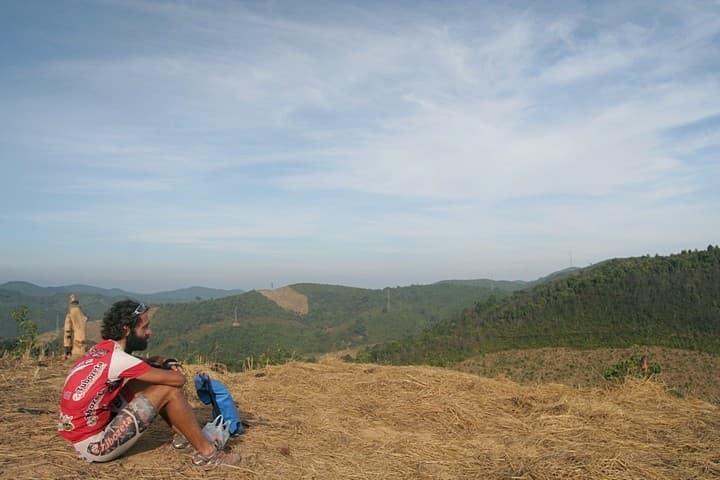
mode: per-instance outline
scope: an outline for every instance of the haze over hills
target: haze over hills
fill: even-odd
[[[199,301],[237,296],[247,292],[240,289],[226,290],[196,286],[182,289],[145,294],[114,288],[109,289],[80,284],[50,287],[44,287],[22,281],[12,281],[0,285],[0,338],[14,336],[16,332],[14,323],[9,314],[20,305],[28,305],[33,319],[38,325],[40,332],[56,329],[58,323],[62,324],[67,307],[67,298],[70,293],[78,295],[84,311],[90,319],[99,319],[112,303],[121,299],[130,298],[156,305]],[[537,282],[513,281],[498,281],[486,279],[476,280],[455,280],[441,281],[434,284],[443,290],[449,286],[464,288],[451,289],[460,296],[455,299],[450,300],[456,311],[483,297],[465,296],[477,289],[487,293],[505,293],[530,286]],[[437,311],[427,314],[435,320],[445,312],[445,300],[441,300],[437,305],[426,305],[427,309]],[[234,306],[228,311],[223,313],[223,320],[231,317],[234,313]],[[411,327],[405,334],[415,333],[418,329]],[[335,291],[336,286],[326,285],[328,291]],[[199,308],[197,313],[201,318],[203,308]],[[345,313],[353,317],[353,312],[348,312],[346,307]],[[355,287],[341,287],[349,290]],[[410,286],[397,288],[416,288]],[[428,324],[422,322],[420,326]],[[419,286],[427,289],[428,286]],[[355,289],[370,291],[366,289]],[[382,338],[377,341],[386,340]]]
[[[299,283],[273,292],[253,291],[214,299],[162,305],[153,318],[154,330],[150,353],[217,361],[236,367],[253,358],[308,358],[327,352],[352,349],[359,360],[383,363],[425,363],[448,366],[482,352],[551,347],[594,348],[651,345],[720,352],[720,248],[711,246],[704,250],[664,256],[613,259],[582,269],[565,269],[532,282],[496,282],[486,279],[441,281],[434,284],[373,290],[333,285]],[[27,297],[60,302],[64,312],[66,294],[55,293],[55,297]],[[83,308],[92,308],[93,295],[84,297]],[[99,297],[98,302],[111,302],[109,297]],[[297,304],[284,303],[282,292],[288,293],[286,300]],[[0,289],[0,295],[8,295],[7,290]]]
[[[85,314],[91,319],[99,319],[112,303],[120,299],[131,298],[151,304],[162,304],[197,301],[241,294],[243,290],[237,289],[231,290],[215,289],[197,286],[176,290],[146,294],[116,289],[108,289],[79,284],[50,287],[42,287],[25,281],[12,281],[0,285],[0,338],[16,336],[15,323],[9,315],[21,304],[29,308],[33,321],[38,325],[40,332],[62,327],[68,304],[68,297],[71,292],[77,295]]]
[[[51,296],[58,293],[67,294],[73,293],[77,295],[97,295],[111,297],[127,297],[155,303],[171,303],[179,301],[190,301],[202,299],[220,298],[226,296],[241,294],[245,290],[238,289],[226,290],[195,286],[169,291],[164,291],[153,293],[143,293],[131,292],[115,288],[109,289],[79,284],[51,287],[41,287],[28,282],[18,281],[12,281],[0,285],[0,290],[7,290],[16,292],[29,297],[38,297]]]
[[[499,281],[487,279],[459,280],[443,280],[435,284],[447,284],[464,285],[493,288],[497,290],[512,291],[529,287],[540,284],[566,276],[580,269],[579,267],[569,267],[532,281],[524,281],[520,280],[510,281]]]

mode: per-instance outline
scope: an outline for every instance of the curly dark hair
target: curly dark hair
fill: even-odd
[[[104,313],[101,332],[102,339],[120,340],[124,335],[123,327],[127,326],[132,330],[138,323],[140,316],[133,314],[140,303],[129,299],[120,301],[114,303],[109,310]]]

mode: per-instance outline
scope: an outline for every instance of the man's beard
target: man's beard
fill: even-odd
[[[147,347],[148,342],[147,338],[137,336],[134,331],[131,330],[126,342],[126,352],[140,351],[145,350]]]

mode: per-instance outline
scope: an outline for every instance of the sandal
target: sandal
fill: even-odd
[[[219,466],[234,466],[241,462],[241,456],[236,453],[227,453],[221,450],[216,449],[213,453],[206,457],[199,453],[199,452],[194,455],[192,462],[194,466],[198,467],[213,468]]]
[[[195,451],[190,443],[183,435],[179,433],[175,433],[171,443],[173,448],[178,451],[186,453],[194,453]]]

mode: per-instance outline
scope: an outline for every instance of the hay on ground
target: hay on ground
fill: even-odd
[[[330,359],[318,364],[295,363],[240,373],[211,373],[229,387],[243,417],[254,421],[244,434],[230,441],[231,448],[243,455],[241,467],[204,472],[193,469],[188,456],[174,452],[169,444],[171,430],[158,420],[128,456],[108,464],[87,464],[76,460],[71,447],[56,434],[57,404],[68,363],[52,359],[43,364],[1,360],[0,387],[0,478],[25,479],[99,478],[112,479],[214,478],[283,479],[590,479],[720,479],[720,412],[717,406],[698,400],[674,398],[656,383],[635,380],[603,389],[578,389],[561,385],[520,386],[508,380],[483,378],[467,373],[427,367],[397,367],[349,364]],[[209,421],[210,408],[199,403],[190,390],[198,419]],[[189,378],[205,368],[191,365],[187,370]]]

